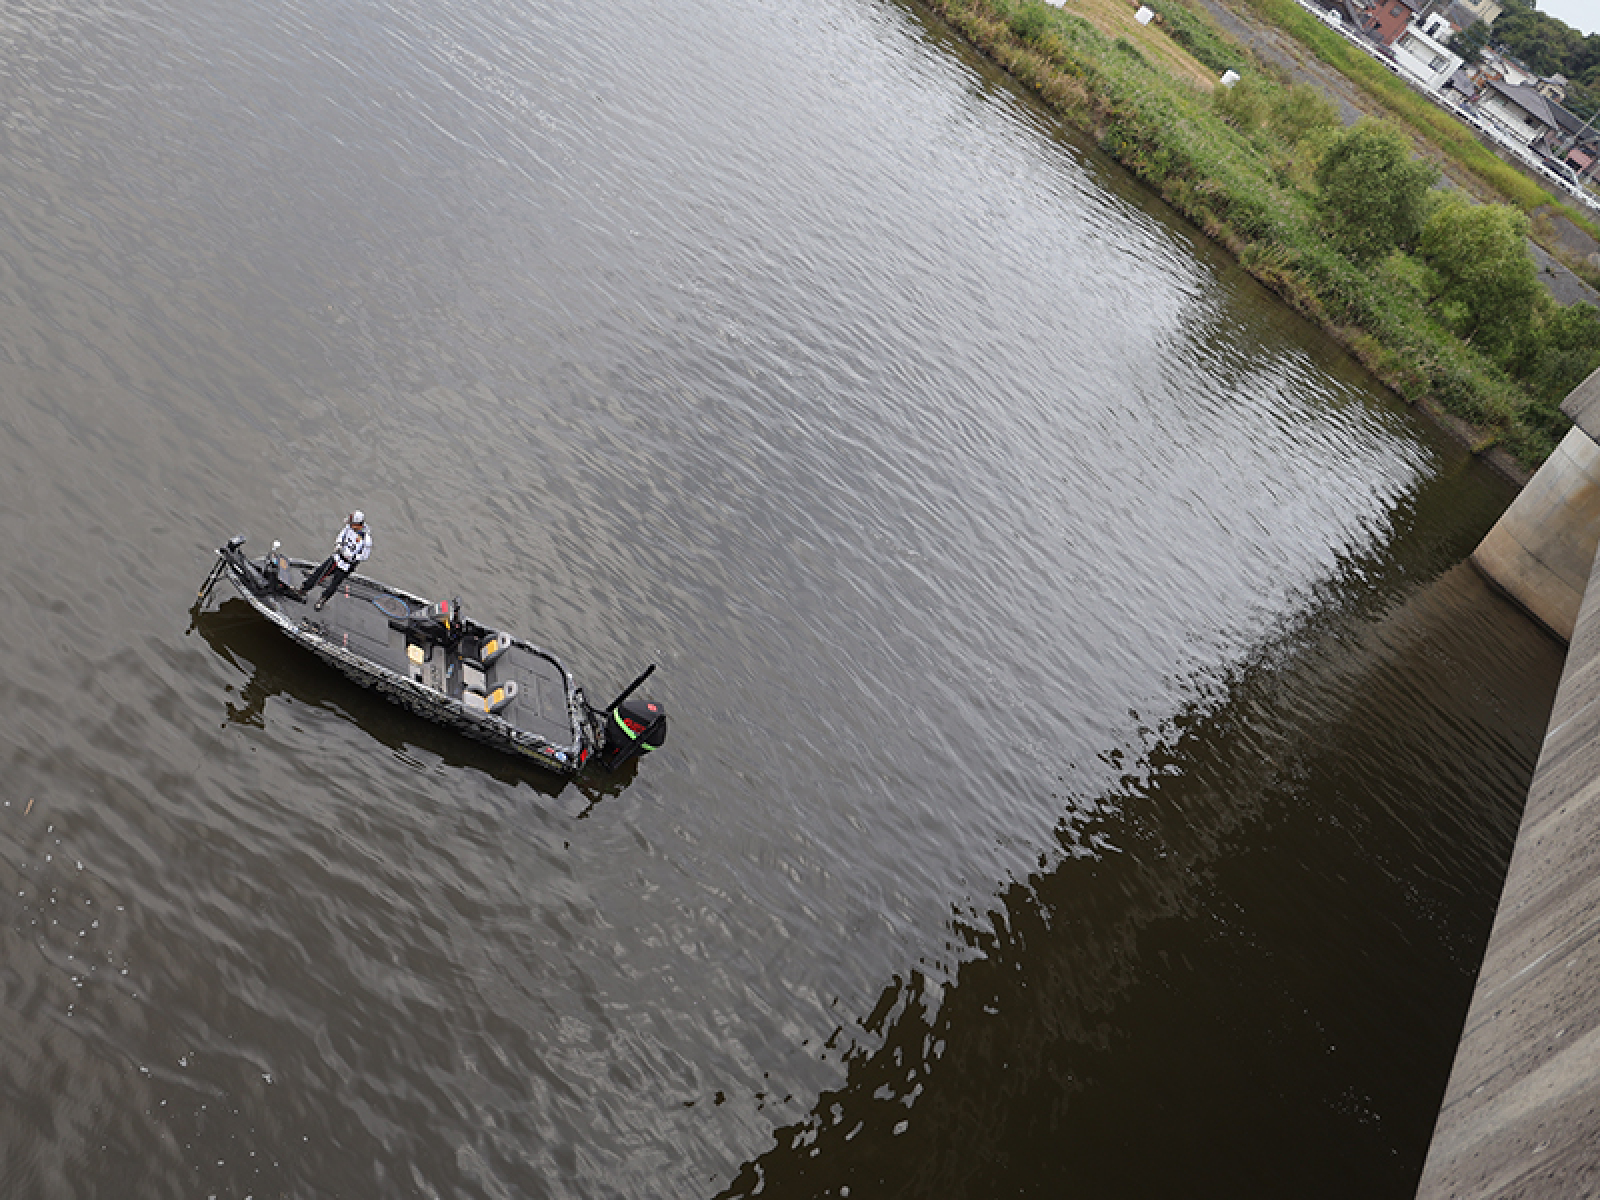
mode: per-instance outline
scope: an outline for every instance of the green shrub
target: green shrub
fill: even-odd
[[[1519,343],[1509,366],[1512,372],[1523,379],[1535,401],[1548,407],[1558,407],[1565,397],[1593,371],[1600,368],[1600,310],[1585,302],[1563,308],[1550,301],[1537,306],[1535,320]]]
[[[1370,262],[1414,241],[1423,226],[1426,196],[1439,176],[1433,164],[1411,159],[1409,142],[1394,125],[1364,118],[1332,143],[1317,168],[1318,200],[1329,233],[1345,252],[1359,262]]]
[[[1475,205],[1455,195],[1439,206],[1424,226],[1418,252],[1440,276],[1439,304],[1448,311],[1453,310],[1458,331],[1491,354],[1509,354],[1529,322],[1539,287],[1536,268],[1525,247],[1529,221],[1522,213],[1506,205]]]
[[[1116,51],[1142,64],[1148,63],[1141,51],[1124,37],[1119,36],[1112,45]]]
[[[1476,418],[1480,420],[1488,413],[1479,384],[1479,371],[1466,362],[1454,359],[1433,359],[1428,363],[1427,382],[1430,393],[1448,410],[1469,419]]]
[[[1011,30],[1020,40],[1037,46],[1051,28],[1056,10],[1037,0],[1026,0],[1017,9],[1010,19],[1009,25]]]
[[[1247,134],[1254,133],[1266,124],[1273,109],[1273,92],[1278,90],[1258,76],[1252,75],[1243,78],[1231,87],[1217,84],[1213,91],[1213,104],[1217,112],[1235,128]]]
[[[1280,90],[1274,98],[1268,120],[1269,129],[1279,138],[1289,144],[1296,144],[1321,131],[1337,129],[1340,123],[1337,107],[1319,91],[1307,84],[1297,84],[1286,90]]]
[[[1439,293],[1440,282],[1436,272],[1422,260],[1397,251],[1375,266],[1374,271],[1376,282],[1395,297],[1422,309]]]
[[[1374,307],[1370,297],[1371,279],[1329,244],[1321,243],[1308,248],[1295,258],[1295,269],[1307,279],[1324,305],[1329,316],[1340,323],[1361,325],[1372,314]]]

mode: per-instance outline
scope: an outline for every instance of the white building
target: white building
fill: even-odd
[[[1441,43],[1447,43],[1456,31],[1447,18],[1439,12],[1434,12],[1427,15],[1421,22],[1421,28],[1423,33]]]
[[[1428,0],[1422,8],[1424,15],[1438,18],[1448,24],[1453,31],[1465,30],[1478,20],[1489,26],[1500,14],[1503,7],[1499,0]]]
[[[1482,20],[1486,25],[1491,25],[1503,10],[1503,6],[1496,0],[1457,0],[1460,4],[1469,10],[1478,20]]]
[[[1463,62],[1462,57],[1449,49],[1437,37],[1429,34],[1416,24],[1411,24],[1395,41],[1392,46],[1396,64],[1402,72],[1414,78],[1430,91],[1439,92]]]

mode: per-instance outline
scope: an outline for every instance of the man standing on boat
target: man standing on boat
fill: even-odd
[[[320,611],[355,567],[370,557],[372,546],[372,537],[362,510],[355,510],[349,516],[346,523],[337,536],[333,553],[323,561],[301,587],[299,595],[302,600],[320,582],[327,576],[328,583],[320,599],[315,603],[314,608]]]

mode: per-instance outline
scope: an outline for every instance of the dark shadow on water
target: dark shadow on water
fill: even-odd
[[[1397,510],[1384,555],[1345,563],[1294,624],[1223,678],[1195,689],[1198,698],[1142,745],[1108,753],[1122,780],[1102,795],[1070,798],[1037,872],[1003,887],[987,913],[955,912],[946,962],[925,960],[895,975],[857,1028],[842,1087],[819,1096],[804,1120],[775,1131],[775,1146],[745,1164],[721,1197],[1248,1197],[1407,1198],[1413,1195],[1498,896],[1562,662],[1562,649],[1491,591],[1463,559],[1485,522],[1440,519],[1464,495],[1446,475]]]
[[[208,609],[191,609],[191,626],[217,654],[246,674],[237,702],[219,697],[228,723],[265,729],[269,701],[284,696],[306,706],[343,715],[399,758],[415,762],[415,750],[434,756],[448,768],[477,771],[511,787],[524,784],[554,799],[572,785],[584,799],[577,817],[587,816],[600,801],[620,795],[636,777],[639,760],[630,761],[613,774],[582,776],[573,781],[524,765],[516,757],[493,749],[396,707],[366,688],[361,687],[281,635],[241,598],[231,597]]]

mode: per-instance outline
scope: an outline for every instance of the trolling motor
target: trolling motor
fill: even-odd
[[[231,552],[236,561],[236,566],[245,583],[259,596],[298,595],[292,581],[291,565],[287,557],[280,552],[281,542],[275,540],[266,556],[257,562],[246,559],[238,547],[245,541],[242,536],[231,540],[223,553]]]
[[[217,551],[219,558],[200,590],[199,601],[203,603],[224,571],[231,567],[235,572],[236,579],[257,595],[270,595],[281,588],[277,566],[280,560],[287,568],[287,561],[277,554],[278,543],[274,543],[272,555],[259,565],[246,558],[241,549],[246,539],[243,535],[236,535]]]
[[[630,699],[633,693],[656,669],[652,663],[643,673],[624,689],[605,710],[593,710],[604,721],[604,740],[595,761],[602,771],[615,770],[636,755],[642,755],[665,744],[667,730],[666,712],[655,702],[645,699]]]
[[[262,572],[272,594],[299,595],[292,581],[292,569],[288,558],[280,552],[281,541],[274,540],[268,555],[264,561]]]
[[[298,594],[292,584],[292,569],[288,558],[280,553],[281,541],[274,541],[268,554],[258,563],[246,558],[241,548],[246,540],[245,535],[236,535],[217,551],[218,558],[201,587],[197,597],[197,603],[204,604],[220,576],[231,567],[235,572],[235,578],[259,597],[283,594]]]
[[[226,569],[232,559],[241,557],[239,549],[246,540],[245,535],[234,535],[226,545],[217,550],[218,560],[207,575],[198,593],[197,604],[202,605],[206,602],[215,584]]]

